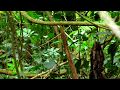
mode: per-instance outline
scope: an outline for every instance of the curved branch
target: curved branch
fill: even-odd
[[[52,21],[42,21],[38,19],[35,19],[28,15],[26,11],[20,11],[23,16],[30,21],[34,23],[36,23],[44,25],[74,25],[87,26],[96,26],[94,24],[96,23],[93,24],[89,22],[73,21],[54,21],[56,22]],[[101,24],[96,24],[96,25],[105,27],[105,25]]]

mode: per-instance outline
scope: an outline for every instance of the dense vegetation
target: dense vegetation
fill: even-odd
[[[119,40],[106,25],[103,20],[101,20],[97,11],[25,11],[27,12],[21,11],[0,11],[0,79],[79,79],[100,79],[104,77],[105,79],[116,78],[120,78],[120,55]],[[118,26],[120,25],[120,11],[109,11],[109,14],[113,19]]]

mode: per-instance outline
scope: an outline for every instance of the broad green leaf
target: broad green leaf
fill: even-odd
[[[32,17],[37,19],[41,18],[39,17],[41,16],[32,11],[28,11],[28,14]]]
[[[48,61],[44,62],[43,66],[44,64],[44,68],[45,66],[47,69],[51,69],[54,65],[56,65],[55,61],[51,60],[53,61]]]

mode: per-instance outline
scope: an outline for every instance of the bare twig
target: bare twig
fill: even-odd
[[[61,35],[61,33],[59,34],[48,41],[41,45],[39,46],[42,47],[50,42],[56,38]]]
[[[58,67],[62,66],[63,65],[66,64],[67,62],[64,62],[60,64],[58,66],[56,65],[53,66],[53,68],[51,68],[50,70],[47,70],[47,71],[43,72],[42,73],[38,74],[35,76],[29,79],[34,79],[43,75],[43,74],[46,74],[45,76],[44,79],[47,78],[54,69],[56,69]],[[47,73],[47,74],[46,73]]]
[[[61,35],[61,33],[57,35],[48,41],[40,45],[39,47],[45,47],[43,46],[47,44],[56,38]],[[69,27],[68,27],[64,30],[66,31]],[[65,33],[66,35],[68,34],[66,33]],[[70,39],[71,39],[71,38],[70,37]]]

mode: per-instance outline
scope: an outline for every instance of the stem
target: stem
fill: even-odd
[[[12,45],[12,49],[14,62],[15,67],[18,77],[19,79],[20,77],[20,75],[17,63],[16,56],[16,50],[17,42],[17,38],[16,33],[14,19],[13,21],[12,11],[7,11],[8,19],[9,26],[11,31]]]
[[[64,30],[64,29],[61,25],[61,29],[60,32],[61,30],[61,35],[63,42],[65,52],[67,56],[70,68],[72,72],[73,78],[74,79],[78,79],[78,77],[76,69],[74,64],[73,63],[72,59],[68,46],[66,36]]]

